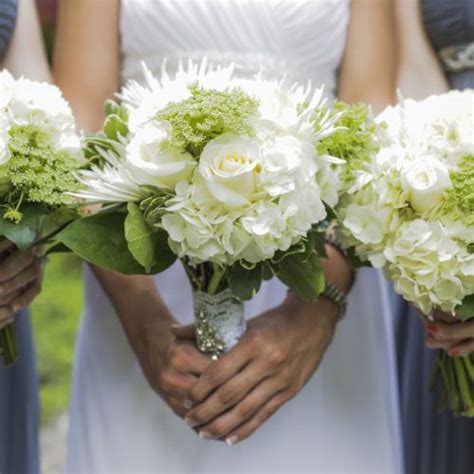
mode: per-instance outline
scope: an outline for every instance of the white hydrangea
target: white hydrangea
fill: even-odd
[[[465,219],[452,212],[452,179],[460,164],[467,160],[471,175],[474,169],[474,90],[455,91],[418,102],[411,100],[403,101],[400,105],[386,109],[376,120],[386,126],[379,131],[380,150],[355,178],[353,186],[341,200],[338,213],[343,225],[342,232],[348,246],[353,246],[358,257],[385,271],[386,275],[394,282],[396,291],[429,314],[437,307],[452,313],[467,295],[474,294],[474,225],[464,209]]]
[[[1,92],[0,103],[0,163],[5,163],[8,159],[8,131],[16,126],[34,125],[48,134],[54,148],[66,149],[80,157],[80,138],[76,131],[75,121],[71,109],[63,97],[59,88],[50,84],[37,82],[22,78],[15,80],[8,71],[4,70],[0,72],[0,88]]]
[[[109,202],[125,202],[152,194],[155,188],[169,196],[157,225],[167,231],[171,248],[180,257],[186,257],[197,263],[209,261],[226,265],[239,260],[255,263],[273,257],[278,250],[284,251],[307,235],[312,226],[323,221],[327,215],[325,203],[335,205],[339,196],[340,178],[332,166],[343,163],[336,158],[318,155],[316,144],[335,131],[334,123],[338,117],[328,113],[322,117],[317,131],[311,120],[313,113],[325,106],[323,89],[312,92],[311,87],[290,86],[283,82],[269,82],[257,77],[248,81],[232,77],[233,67],[211,68],[204,62],[199,66],[191,63],[187,69],[181,68],[173,79],[164,70],[159,81],[145,68],[145,85],[131,81],[119,95],[127,108],[129,133],[114,152],[103,153],[108,165],[82,174],[82,180],[87,188],[79,195],[84,198]],[[189,86],[196,84],[206,90],[231,91],[238,88],[257,100],[257,112],[247,120],[254,132],[251,136],[225,133],[210,140],[198,156],[167,154],[161,146],[171,133],[168,123],[157,119],[160,110],[171,103],[190,98]]]

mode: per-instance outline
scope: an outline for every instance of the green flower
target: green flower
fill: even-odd
[[[342,175],[343,182],[346,186],[350,185],[354,177],[354,172],[365,168],[366,164],[370,162],[373,153],[378,151],[379,147],[375,139],[375,134],[377,130],[377,125],[370,116],[369,108],[364,104],[348,105],[342,102],[336,102],[333,107],[332,114],[340,113],[341,115],[335,123],[335,127],[341,127],[337,131],[319,142],[317,149],[319,154],[328,154],[345,160],[346,162]],[[316,129],[321,119],[327,111],[323,110],[319,110],[313,118]]]
[[[14,127],[10,131],[10,140],[9,145],[11,157],[1,174],[7,173],[11,186],[7,200],[10,205],[17,209],[16,204],[23,202],[39,202],[54,206],[73,203],[74,199],[66,193],[78,190],[78,183],[72,172],[78,168],[78,161],[65,150],[56,150],[51,146],[48,134],[37,127],[32,125]],[[12,215],[13,220],[17,219]]]
[[[448,190],[441,213],[449,216],[451,219],[460,221],[468,227],[474,226],[474,155],[466,155],[459,161],[457,170],[450,173],[450,178],[453,186]]]
[[[163,143],[164,150],[176,150],[180,152],[188,152],[195,156],[199,156],[205,146],[210,140],[227,132],[237,135],[253,135],[253,129],[248,122],[249,118],[257,112],[258,102],[239,88],[228,91],[204,90],[195,85],[190,86],[191,97],[182,101],[171,103],[158,114],[157,118],[169,122],[172,128],[172,137]]]

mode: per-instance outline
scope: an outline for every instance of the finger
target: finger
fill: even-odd
[[[240,442],[246,439],[250,436],[261,426],[283,405],[289,400],[291,399],[291,395],[289,391],[285,391],[277,394],[272,398],[263,406],[260,408],[252,418],[245,422],[235,430],[226,436],[226,443],[230,446]]]
[[[27,252],[16,252],[6,258],[0,265],[0,282],[5,282],[9,280],[15,276],[26,268],[31,265],[35,257],[34,251],[31,250]]]
[[[191,375],[178,373],[171,370],[166,370],[161,373],[159,377],[159,391],[167,396],[171,396],[183,400],[187,395],[192,387],[197,382],[197,378]],[[181,407],[183,406],[183,402],[181,400]]]
[[[175,343],[170,349],[169,359],[171,367],[178,372],[188,374],[199,376],[209,367],[212,361],[191,344],[185,343]]]
[[[184,418],[186,412],[183,406],[183,397],[179,397],[171,396],[165,400],[166,402],[171,408],[175,414],[181,418]]]
[[[234,431],[246,421],[253,417],[264,405],[283,389],[281,382],[278,378],[273,377],[264,381],[257,387],[240,403],[232,409],[211,421],[207,424],[200,427],[199,431],[200,435],[203,439],[222,439],[226,438],[228,434]],[[185,420],[187,421],[187,414]]]
[[[41,291],[41,279],[36,279],[33,283],[26,287],[25,291],[20,294],[10,305],[11,310],[15,313],[29,306],[34,299]]]
[[[242,401],[246,396],[253,389],[261,382],[270,375],[265,366],[256,362],[252,362],[246,366],[244,370],[213,392],[210,396],[187,413],[186,420],[188,426],[199,426],[207,423]]]
[[[1,327],[4,327],[9,324],[12,320],[14,316],[14,312],[7,306],[2,306],[4,307],[0,307],[0,323]]]
[[[12,250],[15,248],[15,244],[9,240],[7,239],[6,239],[0,242],[0,253],[1,253]]]
[[[8,295],[28,285],[41,275],[42,267],[42,261],[38,259],[35,259],[32,264],[19,273],[9,280],[0,284],[0,295]]]
[[[467,340],[453,346],[448,350],[448,354],[452,357],[464,356],[470,354],[474,353],[474,338]]]
[[[195,340],[195,326],[193,325],[182,326],[178,325],[173,325],[171,328],[172,332],[175,336],[176,338],[181,339],[191,340]]]
[[[456,317],[451,314],[440,311],[435,311],[434,316],[435,323],[440,321],[448,324],[452,324],[460,321]]]
[[[210,364],[208,368],[203,373],[196,384],[190,392],[190,400],[196,404],[200,403],[214,390],[228,381],[233,377],[248,364],[251,358],[250,351],[247,350],[247,345],[241,342],[231,350],[223,355],[220,359]]]
[[[6,295],[0,295],[0,306],[10,306],[10,305],[15,299],[19,297],[24,290],[25,289],[19,289],[14,292]]]
[[[427,332],[435,338],[441,340],[461,340],[465,339],[474,338],[474,320],[470,320],[463,322],[458,322],[454,324],[439,322],[432,324],[427,325]]]
[[[439,340],[428,334],[425,337],[425,343],[428,348],[433,349],[440,349],[447,350],[457,342],[458,341],[448,340],[449,341],[443,340]]]

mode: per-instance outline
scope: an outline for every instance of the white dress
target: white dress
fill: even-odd
[[[86,269],[86,307],[80,330],[74,372],[67,469],[71,473],[301,473],[359,472],[402,473],[402,462],[394,352],[389,333],[391,325],[385,285],[378,272],[369,270],[362,272],[352,293],[346,319],[338,326],[335,338],[319,369],[301,393],[278,412],[250,439],[233,447],[199,439],[149,387],[131,350],[112,306],[91,272]],[[280,0],[185,1],[175,0],[121,0],[122,79],[141,78],[141,60],[157,73],[165,56],[171,72],[180,60],[208,58],[214,62],[237,62],[237,73],[250,74],[262,67],[267,76],[278,76],[285,72],[293,79],[306,82],[309,77],[315,84],[324,83],[329,95],[335,92],[337,70],[343,54],[350,11],[349,0],[288,1]],[[165,301],[177,319],[184,323],[192,321],[191,293],[186,275],[178,263],[155,279]],[[259,294],[246,305],[247,316],[252,317],[281,302],[287,292],[282,284],[275,280],[265,283]]]

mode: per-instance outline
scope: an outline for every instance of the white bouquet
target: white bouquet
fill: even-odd
[[[395,107],[389,107],[376,119],[380,126],[376,137],[379,151],[354,159],[349,167],[351,180],[337,210],[342,225],[342,233],[348,246],[352,247],[359,259],[383,270],[388,278],[393,281],[396,291],[427,315],[438,309],[463,319],[474,317],[474,91],[468,90],[463,92],[455,91],[421,101],[405,100]],[[458,413],[474,415],[474,364],[471,356],[455,361],[443,355],[440,365],[445,384],[452,396],[453,408]]]
[[[193,287],[197,322],[198,344],[201,350],[216,355],[235,344],[245,329],[241,302],[255,295],[263,280],[276,276],[305,299],[315,300],[325,287],[317,249],[321,247],[329,218],[328,207],[337,204],[340,181],[336,169],[343,161],[318,152],[318,143],[336,131],[333,124],[338,117],[326,109],[322,91],[263,80],[259,77],[249,80],[233,78],[233,67],[210,68],[204,62],[199,66],[191,63],[171,78],[164,70],[159,81],[144,67],[145,85],[130,81],[119,95],[122,105],[107,103],[103,133],[90,138],[86,154],[93,165],[79,176],[84,189],[76,195],[86,203],[103,203],[100,213],[76,221],[58,236],[63,243],[88,261],[126,273],[154,273],[164,270],[178,257],[184,265]]]
[[[52,85],[31,81],[23,78],[16,80],[6,71],[0,71],[0,238],[11,240],[21,252],[35,245],[48,244],[55,233],[74,218],[74,212],[68,209],[68,205],[74,203],[74,199],[66,193],[78,190],[78,183],[74,176],[74,172],[80,166],[81,146],[71,110],[58,89]],[[16,357],[16,350],[12,325],[0,331],[0,350],[7,364],[12,363]]]

